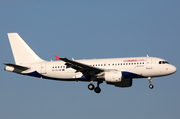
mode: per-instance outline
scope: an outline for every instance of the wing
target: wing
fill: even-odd
[[[83,73],[84,76],[90,75],[95,76],[95,75],[101,73],[99,72],[104,72],[104,69],[99,68],[87,65],[88,64],[84,64],[73,60],[70,60],[66,58],[61,58],[57,56],[55,56],[57,61],[59,59],[67,63],[64,64],[68,67],[66,68],[72,68],[76,70],[76,72],[80,72]]]

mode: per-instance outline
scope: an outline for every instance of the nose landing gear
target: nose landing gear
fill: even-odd
[[[151,83],[149,86],[150,89],[153,89],[154,87]]]
[[[152,89],[155,87],[151,84],[152,82],[152,78],[150,77],[148,77],[149,83],[150,83],[149,88]]]

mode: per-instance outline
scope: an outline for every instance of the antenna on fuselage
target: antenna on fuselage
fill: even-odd
[[[150,57],[148,55],[147,53],[147,57]]]

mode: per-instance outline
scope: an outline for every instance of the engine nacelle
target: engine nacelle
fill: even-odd
[[[132,79],[131,78],[129,79],[122,79],[121,82],[105,82],[108,84],[113,85],[117,87],[131,87],[132,85]]]
[[[120,71],[111,71],[109,72],[105,72],[105,77],[104,77],[106,82],[121,82],[122,78],[122,72]]]

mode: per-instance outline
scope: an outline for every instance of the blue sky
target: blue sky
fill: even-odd
[[[180,57],[179,53],[180,35],[180,1],[176,0],[135,0],[113,0],[109,1],[105,0],[69,1],[55,0],[51,1],[33,0],[0,0],[0,52],[1,54],[0,63],[1,68],[0,72],[1,76],[0,85],[0,118],[5,119],[37,119],[41,118],[45,119],[54,118],[71,119],[69,118],[82,119],[98,118],[102,119],[117,118],[133,119],[146,118],[146,119],[157,118],[170,119],[168,118],[180,119],[180,102],[179,71],[172,75],[164,77],[155,78],[152,80],[155,87],[152,91],[148,87],[148,79],[134,79],[132,88],[118,88],[104,83],[100,85],[102,91],[99,95],[87,89],[88,82],[64,82],[47,80],[24,76],[4,71],[4,67],[3,63],[14,63],[14,60],[7,36],[8,32],[17,32],[42,59],[49,60],[55,60],[54,55],[70,58],[79,59],[104,58],[125,57],[144,56],[148,55],[165,59],[175,66],[179,69],[180,65],[179,63]]]

